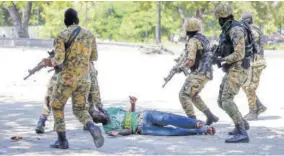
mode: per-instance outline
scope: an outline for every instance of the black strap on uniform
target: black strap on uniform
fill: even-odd
[[[79,26],[74,30],[73,30],[68,40],[65,44],[65,57],[64,62],[66,62],[70,54],[70,52],[68,51],[71,46],[74,42],[76,37],[77,37],[81,30],[81,27]]]

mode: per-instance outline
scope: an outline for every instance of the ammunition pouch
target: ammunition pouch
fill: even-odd
[[[249,57],[245,57],[242,61],[242,67],[245,69],[249,69],[250,67],[251,58]]]

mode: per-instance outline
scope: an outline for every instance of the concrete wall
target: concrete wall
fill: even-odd
[[[5,38],[17,38],[17,36],[18,36],[16,32],[15,27],[0,27],[0,38],[3,38],[3,35],[5,35]],[[41,26],[29,26],[28,29],[30,38],[34,39],[37,38],[38,38],[38,33],[41,27],[42,29],[42,26]]]
[[[0,38],[0,47],[34,47],[49,48],[53,48],[53,39],[49,39],[45,40],[41,39],[23,39],[19,38],[15,39],[5,38]],[[122,42],[113,42],[101,41],[97,41],[97,44],[111,45],[115,45],[131,47],[137,47],[145,44],[126,43]]]

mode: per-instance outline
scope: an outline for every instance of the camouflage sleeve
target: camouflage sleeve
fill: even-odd
[[[55,41],[55,58],[54,56],[51,60],[53,66],[56,66],[62,64],[65,58],[65,48],[64,44],[65,42],[65,38],[63,33],[59,33],[56,38]]]
[[[91,47],[92,45],[92,50],[91,54],[90,61],[97,61],[98,57],[97,46],[96,42],[96,38],[92,35],[91,36],[91,41],[92,39],[91,44],[92,44]]]
[[[192,62],[193,65],[195,62],[196,56],[198,49],[198,40],[194,39],[190,39],[187,44],[187,51],[188,53],[187,60],[193,61]]]
[[[230,32],[229,35],[232,41],[234,49],[234,52],[228,56],[223,59],[227,62],[225,63],[231,64],[237,62],[241,60],[245,57],[245,36],[243,28],[241,27],[235,26],[237,27],[233,27]]]

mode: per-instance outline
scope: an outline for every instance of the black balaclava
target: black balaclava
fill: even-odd
[[[227,26],[231,24],[234,18],[231,14],[230,16],[229,16],[225,18],[220,18],[218,19],[219,23],[219,24],[222,28],[222,29]]]
[[[70,8],[66,10],[64,16],[64,22],[67,28],[68,27],[71,25],[80,23],[79,22],[79,20],[78,16],[77,11],[71,8]]]
[[[186,34],[188,37],[189,35],[189,39],[190,38],[197,34],[198,31],[195,31],[191,32],[187,31]]]

